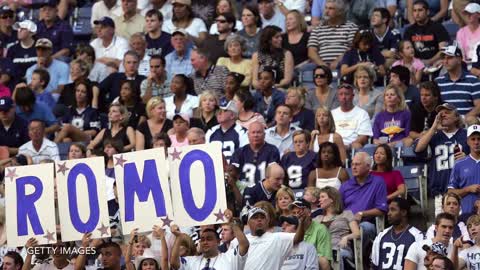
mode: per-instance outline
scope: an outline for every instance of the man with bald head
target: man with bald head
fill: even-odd
[[[384,215],[387,211],[387,192],[385,183],[382,177],[370,174],[370,170],[372,163],[372,159],[368,153],[362,152],[358,152],[354,157],[351,164],[353,177],[342,184],[339,190],[342,196],[345,210],[351,210],[355,216],[355,218],[363,229],[363,240],[364,247],[374,240],[376,234],[375,217]]]
[[[278,149],[274,146],[265,142],[265,133],[264,124],[257,122],[255,122],[250,124],[247,135],[250,143],[236,150],[232,156],[230,163],[232,165],[237,169],[240,175],[240,180],[243,181],[246,186],[253,187],[257,183],[266,178],[266,168],[273,163],[279,163],[280,157]]]
[[[285,177],[285,173],[282,167],[278,163],[273,163],[267,167],[266,172],[266,177],[263,181],[259,182],[252,187],[247,187],[244,192],[244,205],[248,205],[252,206],[256,203],[260,201],[270,201],[275,208],[275,197],[277,190],[279,190],[283,183]]]

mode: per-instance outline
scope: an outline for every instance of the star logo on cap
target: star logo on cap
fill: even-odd
[[[58,164],[58,168],[57,173],[62,173],[64,175],[66,174],[64,173],[70,169],[66,166],[66,162],[63,162],[63,164],[61,163],[56,163]]]

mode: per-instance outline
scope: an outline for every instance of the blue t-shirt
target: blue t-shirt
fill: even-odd
[[[288,186],[293,189],[303,189],[307,186],[308,182],[308,177],[310,172],[315,169],[316,159],[317,161],[317,155],[313,151],[309,151],[302,157],[298,157],[295,152],[290,152],[284,155],[281,160],[281,165],[284,169],[287,175],[288,179]]]
[[[171,44],[171,36],[170,34],[163,31],[162,30],[160,37],[156,39],[152,39],[148,34],[145,34],[145,38],[147,43],[146,54],[151,56],[154,55],[160,55],[165,58],[166,55],[173,51],[173,48]]]
[[[358,63],[363,62],[369,62],[373,63],[377,66],[384,65],[385,63],[385,59],[380,50],[376,47],[372,47],[368,52],[362,52],[357,49],[351,49],[346,51],[338,66],[346,65],[350,67]],[[353,72],[346,76],[345,81],[349,83],[353,83],[354,79]],[[378,77],[376,83],[376,84],[380,83],[383,87],[383,77]]]
[[[292,119],[291,124],[296,126],[302,129],[305,129],[311,131],[314,129],[315,121],[315,115],[313,111],[308,109],[303,108],[298,114],[294,115]]]
[[[270,164],[275,163],[279,163],[280,159],[279,152],[277,148],[271,144],[265,143],[258,152],[253,152],[249,145],[242,147],[235,151],[233,155],[231,160],[231,164],[240,170],[240,180],[247,183],[251,187],[265,178],[266,169]]]
[[[28,122],[32,121],[33,120],[41,120],[46,123],[47,128],[48,127],[58,123],[55,117],[52,112],[52,109],[48,107],[45,103],[38,101],[34,104],[32,111],[28,113],[21,110],[20,106],[16,106],[16,112],[18,116],[24,119]]]
[[[84,131],[89,130],[94,130],[99,131],[101,127],[100,122],[98,111],[94,108],[90,107],[85,108],[83,111],[79,112],[76,108],[72,107],[68,112],[62,119],[62,123],[66,124],[67,123],[71,124],[79,129]]]
[[[480,82],[477,77],[473,75],[466,71],[463,71],[462,75],[458,80],[454,81],[451,80],[448,73],[442,76],[436,78],[435,81],[440,88],[441,92],[441,97],[444,102],[447,102],[455,106],[460,114],[464,115],[471,111],[474,107],[474,101],[480,98]]]
[[[59,60],[53,59],[50,65],[47,69],[49,73],[50,77],[50,81],[44,91],[51,92],[57,89],[59,85],[65,85],[68,83],[70,74],[69,73],[69,65]],[[31,83],[32,75],[33,71],[37,69],[37,64],[36,64],[27,69],[25,76],[29,85]]]
[[[465,129],[460,129],[449,138],[443,131],[438,131],[432,138],[428,144],[432,154],[428,168],[428,190],[430,195],[435,196],[444,194],[447,190],[448,183],[450,178],[451,171],[455,162],[454,159],[454,148],[457,143],[461,149],[465,154],[469,154],[470,150],[467,144],[467,137]],[[426,154],[427,150],[422,153]],[[414,145],[415,150],[416,145]]]
[[[456,162],[454,165],[450,178],[448,186],[449,189],[459,189],[464,188],[468,186],[476,184],[480,184],[480,166],[479,161],[475,160],[469,155],[463,159]],[[462,213],[471,213],[473,210],[475,201],[480,197],[478,194],[473,193],[469,193],[461,199],[461,203]]]
[[[390,29],[387,27],[385,35],[382,37],[377,36],[373,30],[372,28],[372,32],[375,37],[374,42],[374,43],[377,48],[381,51],[383,50],[387,50],[398,51],[398,46],[401,39],[401,35],[399,31],[396,29]]]
[[[272,203],[272,205],[275,205],[275,198],[276,192],[268,192],[263,185],[263,181],[256,183],[255,186],[251,187],[247,187],[244,192],[244,201],[243,205],[247,205],[252,206],[256,203],[260,201],[268,201]]]

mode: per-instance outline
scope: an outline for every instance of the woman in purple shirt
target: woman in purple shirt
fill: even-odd
[[[388,143],[391,147],[402,143],[402,141],[409,135],[410,127],[410,117],[411,115],[405,102],[405,99],[401,90],[397,87],[392,85],[388,85],[385,90],[384,95],[384,110],[378,113],[375,117],[373,125],[373,142],[377,145],[384,143]],[[405,144],[408,142],[403,142]]]

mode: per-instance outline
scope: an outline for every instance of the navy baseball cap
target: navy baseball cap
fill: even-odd
[[[6,13],[10,13],[14,14],[15,13],[14,10],[12,10],[8,5],[4,5],[0,7],[0,15],[2,15]]]
[[[290,210],[294,208],[293,207],[303,208],[307,208],[311,209],[311,203],[302,198],[298,199],[297,199],[288,206],[289,211]]]
[[[6,111],[10,110],[13,106],[13,100],[9,97],[4,97],[0,98],[0,111]]]
[[[57,0],[45,0],[40,3],[40,7],[46,7],[44,6],[52,7],[56,7],[58,3]]]
[[[109,26],[113,28],[115,28],[115,24],[114,21],[109,17],[105,16],[99,19],[94,21],[95,26],[96,25]]]
[[[289,224],[298,226],[299,222],[297,217],[293,216],[280,216],[279,219],[281,225],[283,222],[287,222]]]

